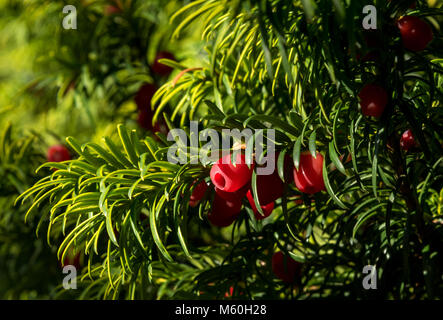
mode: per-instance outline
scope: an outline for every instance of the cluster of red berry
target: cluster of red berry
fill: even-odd
[[[260,213],[255,204],[251,187],[251,180],[253,171],[257,164],[247,165],[245,155],[239,152],[235,154],[227,154],[214,163],[210,171],[210,182],[209,186],[204,180],[195,185],[190,198],[189,205],[195,207],[205,196],[209,189],[214,190],[214,197],[208,219],[211,224],[218,227],[226,227],[230,225],[239,217],[245,195],[256,219],[260,220],[266,218],[272,213],[276,200],[283,196],[284,190],[284,184],[295,182],[296,187],[303,193],[312,194],[319,192],[325,189],[323,177],[323,156],[317,151],[315,158],[309,151],[301,152],[298,170],[294,165],[292,159],[286,155],[284,161],[284,168],[283,181],[279,176],[276,167],[271,175],[256,175],[256,192],[263,214]],[[281,252],[275,252],[272,258],[272,270],[276,276],[285,282],[292,283],[301,270],[301,264]],[[235,155],[235,166],[231,161]]]
[[[415,52],[424,50],[433,39],[433,35],[432,30],[428,23],[415,16],[404,16],[397,21],[397,26],[400,32],[402,43],[405,48]],[[359,94],[361,110],[363,115],[377,118],[381,117],[388,103],[389,96],[384,87],[374,83],[369,83],[364,85]],[[417,145],[410,129],[406,130],[401,137],[400,146],[406,151]]]
[[[308,194],[313,194],[325,189],[323,178],[323,157],[318,151],[314,158],[310,152],[302,152],[300,156],[299,166],[298,170],[294,167],[292,160],[289,156],[285,156],[284,167],[284,182],[279,176],[276,167],[270,175],[256,175],[256,191],[259,204],[260,203],[263,214],[260,213],[255,204],[251,187],[251,180],[253,171],[256,164],[247,165],[244,153],[238,152],[235,156],[235,165],[231,162],[233,155],[228,154],[218,160],[212,167],[210,171],[210,178],[212,183],[209,185],[204,181],[199,182],[193,189],[189,202],[190,206],[194,207],[202,200],[210,186],[215,192],[212,204],[211,211],[208,215],[209,221],[214,225],[220,227],[225,227],[230,225],[236,220],[240,213],[242,206],[242,200],[246,197],[254,213],[255,219],[260,220],[266,218],[271,214],[274,208],[274,202],[283,195],[285,183],[290,183],[294,180],[298,189],[302,192]]]

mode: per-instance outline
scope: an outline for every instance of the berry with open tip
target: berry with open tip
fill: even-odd
[[[238,190],[247,184],[250,180],[252,175],[253,166],[252,164],[250,169],[246,163],[245,155],[237,152],[236,157],[235,166],[231,161],[231,154],[228,154],[218,160],[212,167],[210,171],[210,175],[212,183],[219,189],[226,192],[234,192]]]

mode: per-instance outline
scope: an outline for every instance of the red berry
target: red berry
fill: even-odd
[[[52,146],[48,149],[47,158],[49,162],[60,162],[70,160],[71,158],[69,150],[63,145],[56,145]]]
[[[172,72],[173,68],[170,67],[159,62],[158,60],[163,59],[175,60],[175,58],[173,54],[169,52],[165,51],[160,51],[162,52],[158,52],[158,53],[151,67],[152,67],[153,72],[161,76],[167,76]]]
[[[367,116],[380,117],[382,114],[387,104],[388,100],[388,95],[384,89],[384,88],[374,84],[366,84],[361,90],[359,94],[361,109],[363,115]]]
[[[158,119],[156,123],[152,126],[152,119],[154,115],[154,112],[151,108],[151,100],[157,89],[156,85],[150,84],[142,85],[134,98],[136,104],[139,111],[137,120],[140,126],[146,130],[154,133],[157,132],[167,133],[167,127],[163,119]]]
[[[235,167],[231,160],[231,153],[219,159],[212,167],[210,173],[211,180],[214,185],[219,189],[226,192],[233,192],[238,190],[247,184],[250,180],[252,175],[253,166],[252,163],[250,169],[246,163],[245,155],[238,152],[236,156]]]
[[[274,208],[274,202],[269,203],[265,205],[261,205],[262,211],[263,211],[263,215],[259,213],[254,201],[253,196],[251,191],[249,190],[247,194],[247,198],[249,202],[254,213],[254,215],[257,220],[261,220],[269,216],[272,212]]]
[[[325,190],[325,187],[323,177],[323,163],[324,159],[322,155],[318,152],[316,154],[316,158],[313,157],[310,152],[302,152],[300,156],[299,168],[298,170],[294,167],[293,171],[295,183],[298,189],[303,193],[312,194]]]
[[[139,110],[145,110],[151,111],[151,100],[157,90],[156,86],[152,84],[143,84],[139,89],[134,99],[137,106]]]
[[[301,268],[301,263],[297,262],[287,255],[286,256],[280,251],[273,254],[272,259],[272,269],[276,277],[287,283],[293,283],[297,275],[299,275]]]
[[[406,16],[398,20],[397,25],[400,31],[402,40],[404,47],[412,51],[420,51],[425,49],[429,43],[433,40],[433,35],[432,30],[428,23],[415,16]]]
[[[232,192],[227,192],[217,188],[216,186],[215,188],[215,192],[221,197],[226,200],[232,201],[236,201],[240,200],[241,201],[246,195],[250,187],[250,185],[248,182],[247,184],[236,191]]]
[[[403,150],[407,151],[412,148],[416,146],[416,143],[413,135],[411,130],[409,129],[402,134],[400,141],[400,145]]]
[[[193,191],[190,197],[189,204],[191,207],[195,207],[204,196],[208,187],[208,186],[204,180],[194,187]]]
[[[280,178],[276,169],[272,174],[268,175],[257,175],[256,178],[257,195],[260,203],[262,205],[268,204],[274,201],[279,198],[283,195],[284,187],[283,181]]]
[[[232,201],[226,200],[221,197],[216,193],[212,205],[212,211],[208,215],[208,219],[213,226],[221,227],[225,227],[231,225],[239,215],[242,205],[241,200]]]

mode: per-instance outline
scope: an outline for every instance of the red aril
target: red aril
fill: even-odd
[[[325,187],[323,177],[323,163],[324,159],[322,155],[318,152],[316,154],[316,158],[314,158],[310,152],[306,151],[301,153],[300,158],[299,167],[298,171],[294,166],[293,170],[295,183],[298,189],[303,193],[312,194],[325,190]]]
[[[208,186],[204,180],[195,186],[190,197],[189,204],[192,208],[193,207],[197,206],[200,201],[204,196],[208,187]]]
[[[215,188],[215,192],[221,197],[226,200],[233,201],[242,200],[246,195],[250,187],[250,184],[248,183],[236,191],[232,192],[227,192],[217,188],[216,186]]]
[[[236,156],[235,167],[231,160],[231,154],[228,154],[217,161],[212,167],[210,173],[211,180],[214,185],[219,189],[226,192],[234,192],[238,190],[247,184],[250,180],[252,175],[253,166],[252,163],[250,169],[246,163],[245,155],[238,152]]]
[[[211,224],[217,227],[221,227],[220,228],[229,226],[236,220],[238,216],[222,216],[211,213],[209,214],[208,215],[208,219]]]
[[[364,116],[372,116],[378,118],[382,115],[388,101],[388,95],[385,89],[375,84],[366,84],[361,90],[359,94],[361,110]]]
[[[274,208],[274,202],[269,203],[265,205],[261,205],[262,211],[263,211],[263,215],[259,212],[255,204],[253,197],[252,192],[249,190],[247,194],[247,198],[254,213],[254,215],[257,220],[261,220],[269,216],[272,212]]]
[[[270,203],[281,197],[283,194],[284,189],[284,185],[276,170],[272,174],[268,175],[257,175],[256,180],[257,194],[260,204],[263,205]]]
[[[213,201],[211,211],[208,215],[208,219],[213,226],[221,227],[225,227],[231,225],[235,220],[238,216],[241,210],[242,204],[241,200],[230,201],[222,198],[216,193]]]
[[[400,145],[403,150],[407,151],[412,148],[416,146],[416,142],[413,135],[411,130],[409,129],[402,134],[400,141]]]
[[[48,150],[47,156],[47,160],[50,162],[60,162],[70,160],[71,158],[69,150],[63,145],[53,145],[55,146],[51,146]]]
[[[433,33],[430,25],[426,22],[415,16],[405,16],[398,20],[397,25],[400,31],[403,45],[406,48],[412,51],[420,51],[425,49],[429,43],[433,38]]]

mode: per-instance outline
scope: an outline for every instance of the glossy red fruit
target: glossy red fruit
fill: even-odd
[[[258,220],[261,220],[269,216],[272,212],[274,208],[274,202],[269,203],[261,206],[263,212],[263,216],[262,214],[258,212],[257,206],[255,204],[253,197],[252,192],[249,190],[246,196],[248,200],[252,210],[253,210],[255,218]]]
[[[210,173],[211,180],[214,185],[219,189],[226,192],[234,192],[238,190],[247,184],[250,180],[252,175],[253,166],[252,164],[250,169],[246,163],[245,155],[237,152],[235,160],[235,167],[231,161],[231,154],[227,154],[227,155],[219,159],[212,167]]]
[[[412,148],[416,146],[416,142],[411,130],[409,129],[402,134],[400,141],[400,145],[403,150],[407,151]]]
[[[300,157],[299,168],[298,170],[294,167],[293,171],[295,183],[298,189],[303,193],[312,194],[325,190],[325,187],[323,177],[323,163],[324,159],[322,155],[318,152],[316,154],[316,158],[313,157],[310,152],[306,151],[301,153]]]
[[[284,184],[275,169],[272,174],[268,175],[257,175],[256,178],[257,195],[260,203],[262,205],[268,204],[274,201],[279,198],[283,195],[284,188]]]
[[[197,206],[200,201],[204,196],[208,187],[208,186],[204,180],[203,180],[194,188],[192,193],[190,197],[189,204],[192,208],[193,207]]]
[[[433,39],[433,33],[430,25],[426,22],[415,16],[405,16],[398,20],[397,25],[400,31],[402,40],[404,47],[412,51],[419,51],[424,50],[427,46]]]
[[[359,94],[361,110],[364,116],[372,116],[378,118],[382,115],[388,101],[388,95],[385,89],[375,84],[366,84],[361,90]]]
[[[175,58],[173,54],[169,52],[165,51],[161,51],[160,53],[159,51],[151,67],[153,71],[157,74],[161,76],[167,76],[172,72],[173,68],[170,67],[159,62],[160,59],[164,59],[175,60]]]
[[[47,158],[49,162],[60,162],[70,160],[71,158],[69,150],[63,145],[56,145],[52,146],[48,149]]]
[[[137,106],[138,110],[146,110],[152,113],[151,106],[151,100],[157,90],[156,86],[152,84],[143,84],[139,89],[135,97],[134,96],[134,100]]]
[[[221,197],[226,200],[232,201],[236,201],[240,200],[241,201],[246,195],[250,187],[250,184],[248,183],[236,191],[232,192],[227,192],[217,188],[216,186],[215,188],[215,192]]]
[[[221,198],[216,192],[212,206],[211,211],[208,215],[208,219],[213,226],[222,227],[226,227],[232,224],[238,216],[241,210],[242,204],[241,200],[231,201]]]
[[[273,254],[272,259],[272,269],[276,277],[287,283],[292,283],[295,281],[296,277],[300,275],[301,268],[301,264],[290,257],[290,256],[282,254],[284,253],[280,251]]]

